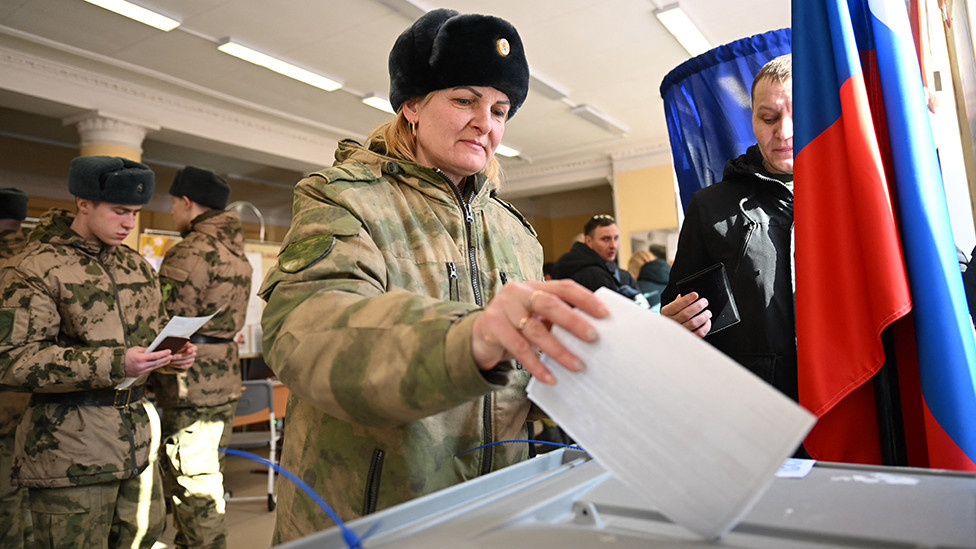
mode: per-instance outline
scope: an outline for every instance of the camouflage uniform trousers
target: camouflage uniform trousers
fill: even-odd
[[[14,432],[0,436],[0,548],[9,549],[21,549],[25,547],[32,548],[34,543],[33,532],[30,513],[27,504],[27,490],[13,485],[12,478],[12,471]]]
[[[39,549],[73,547],[92,549],[151,548],[162,533],[165,525],[165,509],[159,464],[154,452],[150,452],[149,465],[135,478],[90,485],[60,488],[29,488],[29,505],[34,526],[35,546]],[[154,447],[161,439],[160,428],[156,412],[149,413]]]
[[[162,461],[164,478],[173,506],[173,518],[177,533],[174,541],[177,548],[225,548],[227,533],[222,469],[226,457],[216,449],[226,446],[230,439],[237,400],[222,405],[181,408],[162,408],[162,418],[164,441]]]

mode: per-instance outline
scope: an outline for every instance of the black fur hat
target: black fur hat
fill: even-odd
[[[71,161],[68,180],[70,193],[77,197],[102,202],[132,205],[144,205],[151,199],[155,186],[155,176],[151,169],[144,164],[119,157],[101,156],[84,156],[75,158]]]
[[[176,172],[168,193],[174,196],[185,196],[197,203],[212,209],[222,209],[226,207],[230,192],[227,182],[212,171],[188,165]]]
[[[10,187],[12,188],[0,188],[0,219],[11,219],[22,220],[26,218],[27,212],[28,195],[19,189]]]
[[[529,71],[522,42],[515,28],[505,20],[491,16],[475,14],[464,14],[448,9],[438,9],[426,13],[398,37],[389,55],[390,100],[395,112],[408,99],[423,96],[432,91],[463,85],[494,87],[507,95],[511,105],[508,117],[512,117],[525,100],[528,91]]]

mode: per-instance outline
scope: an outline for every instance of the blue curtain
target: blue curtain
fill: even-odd
[[[745,152],[746,148],[755,143],[751,122],[750,99],[751,85],[755,75],[770,59],[791,52],[791,30],[786,28],[741,39],[713,49],[681,64],[666,75],[660,87],[682,204],[686,208],[692,194],[699,189],[721,180],[725,162]]]

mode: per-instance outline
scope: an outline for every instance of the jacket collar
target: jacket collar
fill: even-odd
[[[386,176],[405,184],[434,199],[454,201],[451,181],[439,170],[387,155],[385,144],[382,140],[371,141],[368,149],[350,138],[340,142],[335,156],[337,164],[348,161],[357,161],[367,166],[377,178]],[[492,193],[497,191],[498,182],[488,180],[484,174],[480,172],[474,175],[476,193],[471,205],[474,206],[488,200]],[[468,192],[463,198],[468,199]]]

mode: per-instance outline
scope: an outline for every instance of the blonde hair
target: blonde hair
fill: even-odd
[[[393,119],[382,124],[372,131],[368,138],[369,142],[380,140],[384,142],[389,156],[395,157],[412,162],[417,162],[415,152],[416,140],[411,130],[409,122],[403,113],[403,108],[402,104]],[[481,171],[490,181],[497,181],[501,173],[501,167],[496,157],[493,154]],[[420,105],[426,104],[437,91],[429,93],[421,99]]]
[[[627,271],[636,279],[638,278],[641,267],[646,263],[654,259],[654,255],[650,252],[646,250],[641,250],[634,253],[631,257],[628,263]]]

